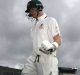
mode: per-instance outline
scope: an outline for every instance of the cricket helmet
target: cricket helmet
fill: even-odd
[[[25,13],[29,13],[30,9],[33,8],[37,8],[37,10],[42,11],[43,7],[44,8],[42,3],[38,0],[32,0],[28,2],[27,5],[27,11],[26,9]]]

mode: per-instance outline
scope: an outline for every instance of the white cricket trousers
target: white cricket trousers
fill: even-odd
[[[21,75],[58,75],[58,61],[56,57],[52,54],[53,55],[48,55],[44,54],[42,55],[38,55],[34,53],[30,56],[29,56],[26,62],[22,71]]]

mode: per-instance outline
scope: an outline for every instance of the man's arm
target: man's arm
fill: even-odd
[[[41,45],[41,48],[39,50],[44,53],[47,54],[52,54],[52,52],[53,52],[60,46],[61,42],[61,36],[58,34],[54,36],[53,39],[54,40],[53,43],[51,43],[47,40],[44,40]]]
[[[54,41],[52,42],[56,42],[58,45],[59,47],[61,44],[61,36],[58,34],[54,36],[53,39]]]

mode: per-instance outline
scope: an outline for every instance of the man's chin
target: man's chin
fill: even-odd
[[[37,17],[33,16],[31,17],[35,18]]]
[[[36,18],[36,16],[32,15],[30,15],[34,18]]]

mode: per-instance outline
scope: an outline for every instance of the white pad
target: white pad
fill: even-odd
[[[53,49],[53,45],[49,42],[50,41],[44,40],[41,45],[41,48],[45,50]]]

